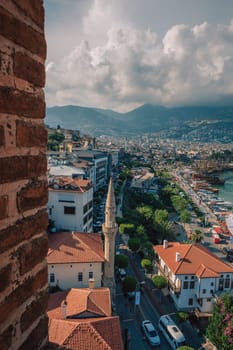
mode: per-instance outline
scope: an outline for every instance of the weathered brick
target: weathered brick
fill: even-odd
[[[45,338],[48,333],[48,319],[46,316],[42,318],[39,323],[34,329],[24,343],[20,346],[19,350],[39,349],[41,346]]]
[[[16,52],[14,56],[14,63],[13,67],[15,76],[22,79],[26,80],[31,83],[35,85],[35,86],[44,87],[45,83],[45,74],[44,65],[36,61],[25,54],[20,52]]]
[[[11,280],[11,274],[12,266],[11,264],[7,264],[7,265],[3,267],[0,271],[0,279],[1,283],[0,284],[0,292],[4,291],[9,285]],[[1,350],[1,346],[0,348]]]
[[[20,246],[17,250],[14,255],[16,256],[19,262],[19,267],[20,275],[22,275],[28,272],[34,268],[38,263],[46,257],[48,249],[48,241],[47,237],[44,235],[39,238],[37,238]]]
[[[39,294],[37,299],[33,301],[30,305],[27,306],[25,311],[22,315],[20,321],[20,327],[22,332],[29,328],[29,327],[36,319],[40,317],[42,313],[46,313],[47,307],[48,298],[48,294],[47,291],[46,291]]]
[[[47,145],[47,132],[44,126],[38,125],[34,125],[30,122],[26,122],[19,120],[17,120],[16,125],[16,143],[17,147],[37,147],[35,146],[42,147],[46,145]]]
[[[11,294],[6,297],[5,300],[2,301],[0,305],[0,324],[1,324],[17,310],[17,308],[40,289],[44,287],[47,283],[47,266],[41,270],[34,276],[29,277],[25,279],[23,283],[13,290]],[[40,313],[43,314],[43,312]]]
[[[47,168],[47,163],[46,158],[44,154],[42,154],[35,156],[17,156],[2,158],[0,158],[0,170],[1,168],[0,177],[0,184],[3,183],[15,181],[35,177],[46,174]]]
[[[1,124],[0,126],[0,147],[5,146],[5,137],[4,128]]]
[[[34,94],[35,93],[29,93],[25,91],[15,89],[11,87],[0,86],[0,113],[14,114],[26,117],[43,119],[45,115],[45,103],[43,98]]]
[[[8,196],[6,195],[2,195],[4,196],[0,196],[0,220],[4,219],[8,217]]]
[[[21,212],[37,207],[41,206],[46,205],[46,204],[48,200],[48,190],[47,181],[40,181],[32,179],[24,188],[22,188],[17,194],[17,205],[19,212]]]
[[[44,34],[40,33],[28,25],[22,22],[14,16],[1,6],[0,7],[0,16],[1,20],[0,23],[0,34],[6,37],[10,40],[44,59],[46,58],[46,44]]]
[[[39,27],[43,29],[44,25],[44,9],[42,1],[22,0],[18,1],[14,0],[13,1],[16,5],[18,7],[39,26]]]
[[[14,331],[14,327],[11,325],[2,333],[1,332],[0,339],[0,349],[3,350],[9,350],[11,347],[12,340],[12,336]]]
[[[0,231],[0,253],[1,253],[15,246],[21,242],[30,238],[46,230],[48,225],[48,216],[46,210],[41,210],[36,214],[32,216],[25,218],[14,223],[14,225],[9,226],[5,229]]]

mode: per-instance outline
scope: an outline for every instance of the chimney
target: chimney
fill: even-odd
[[[95,282],[94,278],[90,278],[89,281],[89,289],[94,289],[95,288],[95,284],[94,286]]]
[[[163,240],[163,247],[165,250],[168,246],[168,241],[167,240]]]
[[[66,319],[67,315],[66,314],[67,308],[67,304],[66,300],[63,300],[61,304],[61,315],[62,319]]]
[[[180,253],[178,252],[176,252],[176,262],[179,262],[181,258],[180,255]]]

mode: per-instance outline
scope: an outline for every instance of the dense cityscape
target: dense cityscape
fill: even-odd
[[[216,330],[212,331],[213,324],[219,316],[214,305],[224,299],[232,289],[233,268],[231,264],[233,260],[233,251],[231,247],[232,224],[233,220],[232,211],[233,205],[231,193],[228,200],[219,196],[219,192],[232,177],[233,171],[233,151],[232,144],[220,143],[200,143],[179,141],[170,139],[155,139],[149,135],[131,138],[111,137],[104,136],[97,138],[82,134],[79,130],[62,129],[59,125],[56,129],[48,128],[48,148],[47,152],[49,187],[48,209],[49,213],[49,284],[52,301],[54,292],[71,288],[88,288],[92,282],[97,289],[109,286],[113,316],[119,316],[119,326],[121,330],[123,348],[146,349],[156,345],[163,349],[169,339],[159,322],[161,315],[171,315],[163,322],[174,322],[175,327],[182,329],[179,340],[175,338],[169,345],[181,348],[185,346],[191,349],[211,349],[211,341],[227,343],[230,349],[231,339],[228,335],[224,340],[216,339]],[[104,229],[111,209],[115,217],[110,220],[118,225],[112,236],[114,247],[110,255],[106,251],[110,247],[105,245],[102,258],[99,264],[106,264],[106,260],[115,265],[111,277],[105,278],[105,268],[93,267],[89,273],[89,282],[85,267],[80,265],[71,273],[58,266],[66,261],[65,251],[75,247],[74,239],[82,241],[81,232],[94,233],[103,233],[106,239]],[[69,263],[78,263],[76,253],[70,251]],[[57,335],[51,326],[51,340],[56,341]],[[111,185],[114,190],[114,198],[108,199]],[[49,310],[48,315],[53,320],[53,311]],[[156,332],[154,339],[150,337],[150,332]],[[156,333],[157,323],[162,334]],[[115,259],[108,259],[114,253]],[[78,281],[74,281],[78,271]],[[112,206],[108,207],[109,202],[113,201]],[[66,235],[73,238],[67,240]],[[172,261],[172,255],[177,267]]]
[[[0,0],[0,305],[0,350],[163,350],[233,350],[233,89],[232,78],[233,56],[233,2],[226,0],[126,0],[58,0]]]

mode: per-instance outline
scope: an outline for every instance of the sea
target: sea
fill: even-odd
[[[219,176],[220,178],[224,178],[225,180],[225,181],[224,185],[214,186],[219,188],[219,191],[218,196],[224,200],[229,202],[233,203],[233,171],[224,171],[226,172],[222,172]]]

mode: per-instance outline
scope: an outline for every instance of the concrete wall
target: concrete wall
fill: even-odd
[[[47,253],[47,240],[45,233],[47,226],[47,213],[45,207],[47,201],[46,154],[47,134],[44,127],[45,105],[44,95],[45,73],[44,64],[46,56],[46,44],[44,34],[44,13],[43,2],[38,0],[1,0],[0,5],[0,243],[0,350],[11,349],[39,349],[47,340],[47,319],[46,315],[47,299],[47,266],[45,258]]]
[[[53,273],[55,274],[55,283],[49,283],[49,285],[54,286],[58,285],[61,289],[65,290],[69,288],[89,288],[89,272],[93,272],[93,277],[95,281],[95,287],[101,287],[102,269],[102,263],[81,263],[79,264],[75,263],[70,264],[48,264],[48,274]],[[78,281],[78,272],[83,272],[83,281]]]

